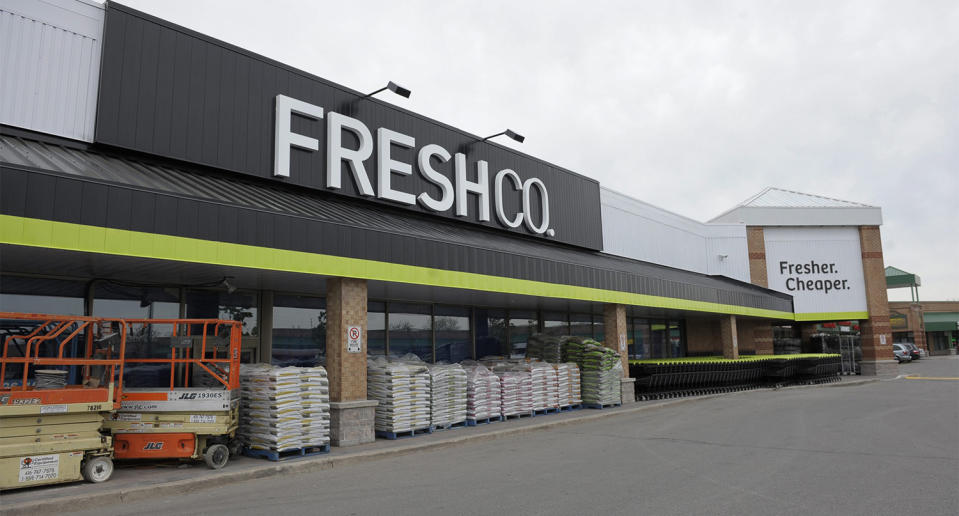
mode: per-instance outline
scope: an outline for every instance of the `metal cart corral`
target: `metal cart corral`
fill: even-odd
[[[204,319],[127,320],[128,352],[124,359],[125,370],[129,383],[122,394],[120,409],[103,425],[113,434],[115,459],[179,458],[184,459],[203,459],[210,468],[220,469],[239,451],[240,443],[235,439],[239,416],[239,369],[242,325],[235,321]],[[149,378],[155,385],[142,385]]]
[[[0,334],[3,340],[3,354],[0,360],[0,490],[75,481],[85,478],[93,483],[109,480],[113,470],[111,438],[100,431],[105,416],[109,417],[117,406],[117,393],[122,392],[122,358],[124,350],[124,325],[122,321],[82,317],[13,313],[0,313]]]

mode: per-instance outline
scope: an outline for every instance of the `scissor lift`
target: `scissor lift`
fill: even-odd
[[[189,319],[141,320],[125,319],[129,344],[124,361],[128,382],[122,394],[120,407],[104,425],[114,438],[114,455],[116,459],[157,459],[161,458],[202,459],[213,469],[221,469],[239,450],[240,444],[236,439],[239,416],[239,368],[242,325],[238,322],[212,319]],[[132,356],[138,348],[143,356]]]
[[[122,360],[124,345],[122,321],[69,316],[0,312],[0,335],[3,341],[3,353],[0,359],[0,490],[82,480],[101,482],[108,480],[113,472],[111,437],[100,432],[103,421],[119,404],[115,394],[122,391]],[[56,381],[51,385],[38,384],[38,370],[40,377],[60,377],[63,383]]]

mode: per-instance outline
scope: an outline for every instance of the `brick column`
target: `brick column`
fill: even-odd
[[[738,342],[738,336],[736,316],[730,315],[721,318],[720,323],[720,336],[722,344],[724,358],[729,359],[739,359]]]
[[[922,306],[918,303],[913,303],[909,305],[909,311],[907,315],[907,326],[912,330],[914,342],[917,347],[921,349],[925,349],[929,354],[930,350],[926,341],[924,323],[922,313]]]
[[[755,345],[755,353],[758,355],[770,355],[774,353],[773,334],[773,329],[771,323],[760,322],[756,324],[753,330],[753,337]]]
[[[892,351],[892,338],[880,230],[878,226],[860,226],[859,231],[860,236],[867,305],[869,320],[860,321],[860,331],[862,351],[861,371],[863,375],[895,375],[899,370]]]
[[[327,314],[327,367],[330,385],[331,415],[330,430],[331,444],[335,446],[349,446],[371,442],[375,439],[373,425],[376,401],[367,401],[366,351],[367,347],[367,285],[365,280],[349,278],[328,278],[326,306]],[[347,352],[347,333],[350,326],[359,326],[361,330],[361,349],[359,353]]]
[[[620,353],[623,367],[623,377],[621,383],[621,403],[627,403],[635,402],[635,379],[629,377],[628,353],[628,328],[625,305],[615,304],[605,304],[604,309],[605,346]]]
[[[768,281],[765,250],[764,229],[761,227],[749,226],[747,229],[747,247],[749,263],[750,277],[750,282],[755,285],[768,288]]]

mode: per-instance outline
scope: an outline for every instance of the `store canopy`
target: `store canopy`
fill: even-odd
[[[959,312],[937,312],[935,313],[924,313],[923,318],[926,332],[943,331],[954,331],[959,330]]]
[[[790,319],[792,315],[792,296],[728,278],[705,275],[521,236],[361,202],[330,193],[319,192],[114,149],[4,128],[0,141],[0,170],[3,183],[0,212],[6,216],[71,224],[71,230],[93,225],[131,232],[122,238],[161,235],[175,246],[197,247],[189,257],[168,259],[188,261],[199,255],[202,263],[232,265],[227,258],[237,255],[288,270],[295,270],[282,260],[292,252],[308,265],[331,255],[337,263],[370,279],[462,288],[566,297],[573,286],[578,299],[608,302],[627,292],[633,305]],[[405,276],[403,266],[417,266]],[[524,291],[534,281],[538,290]]]
[[[902,270],[895,267],[890,266],[885,268],[885,273],[887,289],[916,287],[921,286],[921,280],[919,276]]]

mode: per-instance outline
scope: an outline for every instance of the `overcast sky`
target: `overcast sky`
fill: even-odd
[[[772,2],[432,1],[355,2],[279,1],[124,0],[126,4],[358,90],[373,91],[391,79],[413,90],[411,99],[380,94],[382,99],[477,134],[491,134],[508,127],[528,137],[519,150],[599,180],[605,186],[703,222],[770,186],[882,206],[885,263],[922,276],[922,299],[959,299],[959,3],[955,1]],[[890,299],[908,299],[908,290],[890,291]]]

